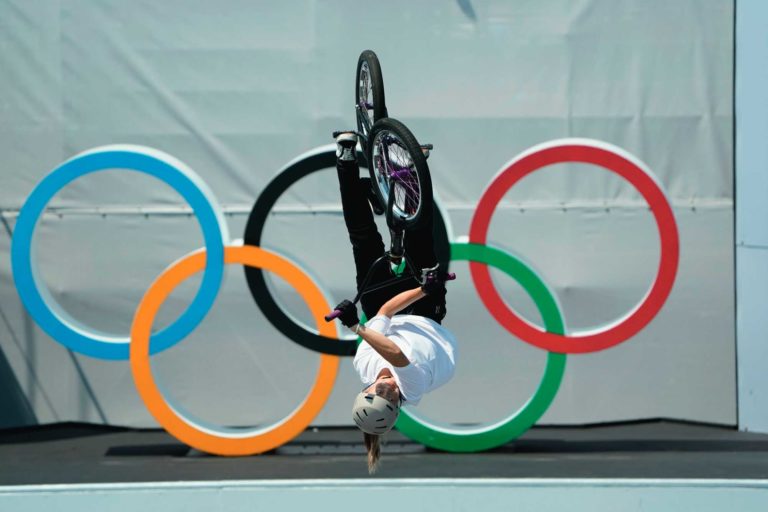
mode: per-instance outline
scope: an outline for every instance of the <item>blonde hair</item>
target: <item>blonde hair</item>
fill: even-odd
[[[381,435],[364,433],[364,441],[367,453],[368,470],[370,475],[374,473],[378,470],[380,464],[381,450]],[[395,404],[399,403],[401,399],[399,392],[386,384],[379,383],[375,389],[375,394]]]
[[[369,474],[374,474],[378,469],[380,461],[380,448],[381,436],[372,434],[364,433],[364,441],[367,452],[367,458]]]

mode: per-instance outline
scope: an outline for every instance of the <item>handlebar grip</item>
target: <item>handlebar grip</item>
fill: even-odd
[[[446,276],[446,281],[455,280],[456,278],[456,274],[454,273],[448,273]]]
[[[324,317],[324,318],[326,322],[330,322],[340,316],[342,312],[339,310],[335,310],[330,313]]]

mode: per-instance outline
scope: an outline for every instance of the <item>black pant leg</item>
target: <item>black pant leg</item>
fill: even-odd
[[[356,161],[343,161],[337,160],[337,169],[344,220],[352,246],[355,265],[357,290],[359,291],[372,266],[385,252],[383,241],[375,223],[373,215],[362,183],[359,177],[359,167]],[[368,318],[372,318],[380,308],[393,295],[387,295],[387,289],[382,291],[363,295],[361,299],[361,304],[363,311]],[[383,281],[391,277],[385,263],[376,268],[368,284],[375,284]]]
[[[414,271],[418,273],[424,268],[431,268],[437,265],[438,261],[435,251],[433,232],[433,204],[424,205],[424,211],[417,227],[406,231],[405,236],[405,247],[406,253],[415,267]],[[445,292],[422,298],[413,305],[410,313],[427,317],[440,323],[446,314],[446,301]]]
[[[385,252],[384,243],[375,223],[372,211],[366,197],[367,193],[359,177],[359,167],[355,161],[337,161],[337,169],[344,219],[352,246],[356,270],[356,282],[358,292],[372,266]],[[433,239],[433,205],[425,205],[425,210],[417,228],[406,230],[405,239],[405,250],[417,273],[423,268],[434,267],[437,263]],[[396,285],[365,294],[361,298],[361,306],[367,318],[372,318],[384,303],[398,293],[418,286],[418,282],[411,280],[404,280]],[[418,301],[402,313],[421,315],[432,319],[440,323],[446,312],[445,294],[427,297]],[[369,281],[370,286],[392,278],[387,263],[383,263],[374,270]]]

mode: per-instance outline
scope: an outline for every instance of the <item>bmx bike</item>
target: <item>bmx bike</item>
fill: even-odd
[[[415,267],[405,251],[404,239],[408,230],[418,225],[426,208],[432,208],[433,196],[431,179],[428,166],[426,161],[433,146],[419,144],[412,132],[400,121],[387,117],[381,68],[377,57],[373,51],[365,50],[358,59],[355,94],[355,105],[359,141],[369,165],[371,186],[378,201],[383,207],[390,233],[390,249],[373,263],[352,302],[357,303],[364,294],[385,288],[401,282],[405,279],[413,279],[419,283],[436,275],[425,275],[423,270]],[[374,285],[369,285],[371,279],[379,265],[387,265],[394,277]],[[329,322],[339,316],[340,312],[335,310],[324,318]],[[446,280],[455,279],[455,274],[445,274]],[[334,132],[334,138],[341,132]]]

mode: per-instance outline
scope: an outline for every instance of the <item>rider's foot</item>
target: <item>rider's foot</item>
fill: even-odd
[[[375,192],[372,187],[371,178],[361,178],[362,185],[366,193],[368,201],[371,206],[372,210],[375,215],[384,215],[384,208],[381,204]]]
[[[336,156],[341,161],[356,161],[356,156],[357,134],[353,131],[344,131],[335,133],[335,138],[337,146]]]

